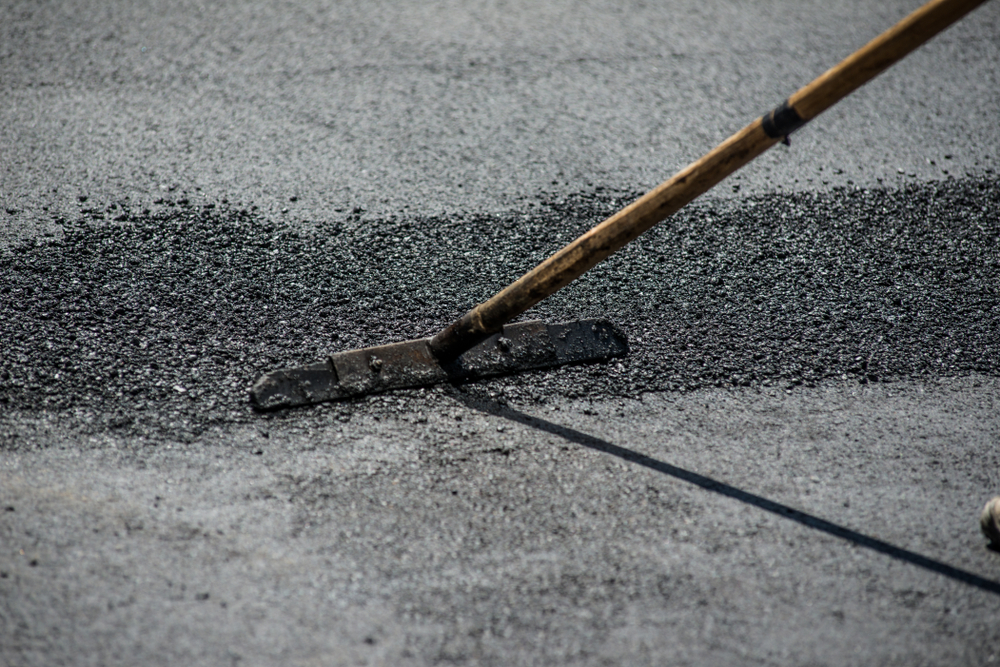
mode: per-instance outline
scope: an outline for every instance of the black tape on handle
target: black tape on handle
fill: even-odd
[[[769,137],[778,138],[786,137],[793,132],[807,123],[808,121],[801,118],[794,108],[790,107],[787,100],[773,110],[765,114],[762,118],[762,128]]]

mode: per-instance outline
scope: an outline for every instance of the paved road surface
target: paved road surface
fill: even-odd
[[[529,314],[557,319],[609,316],[629,334],[633,353],[624,360],[458,386],[444,386],[266,415],[250,411],[245,390],[261,372],[342,349],[430,334],[633,196],[659,182],[912,9],[915,3],[556,3],[160,4],[23,2],[0,8],[0,487],[0,663],[14,665],[89,664],[985,664],[999,660],[1000,558],[978,533],[977,512],[1000,485],[1000,4],[987,5],[636,244]]]

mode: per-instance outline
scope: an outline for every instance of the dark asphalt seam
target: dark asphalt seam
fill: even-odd
[[[1000,583],[869,536],[802,511],[711,478],[659,460],[571,428],[529,415],[507,406],[502,406],[492,401],[483,401],[459,395],[455,397],[470,408],[486,414],[511,420],[526,426],[558,436],[566,440],[672,477],[720,495],[736,500],[877,552],[995,594],[1000,595]]]

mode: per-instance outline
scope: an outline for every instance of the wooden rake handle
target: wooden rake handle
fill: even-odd
[[[931,0],[795,93],[779,106],[732,135],[703,157],[565,246],[484,303],[476,306],[454,323],[431,339],[430,346],[436,357],[444,362],[453,360],[466,350],[501,329],[506,322],[557,291],[733,173],[860,86],[867,82],[986,0]]]

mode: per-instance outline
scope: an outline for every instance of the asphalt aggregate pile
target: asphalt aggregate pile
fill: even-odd
[[[0,404],[23,411],[98,408],[127,425],[147,414],[172,412],[197,423],[255,418],[247,403],[247,388],[263,371],[315,360],[330,352],[430,335],[627,202],[635,193],[596,191],[529,202],[505,215],[370,220],[358,208],[335,220],[298,222],[295,229],[233,203],[212,203],[184,194],[160,201],[154,209],[134,210],[127,201],[96,205],[81,196],[79,217],[56,220],[60,232],[0,252]],[[837,188],[831,193],[774,194],[692,205],[524,316],[563,320],[604,315],[628,333],[632,352],[626,359],[480,383],[493,396],[544,402],[549,397],[635,396],[648,391],[685,391],[711,386],[777,385],[788,389],[830,378],[868,383],[915,377],[1000,373],[1000,183],[990,175],[897,189]]]

